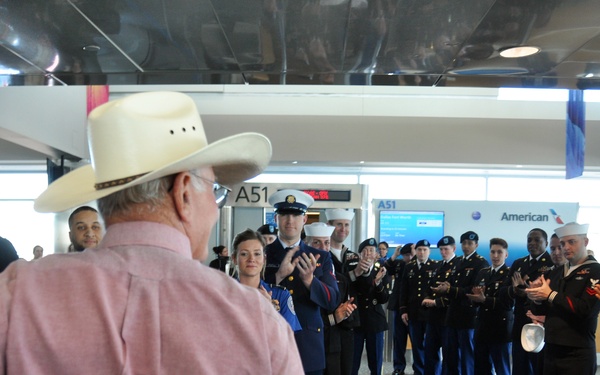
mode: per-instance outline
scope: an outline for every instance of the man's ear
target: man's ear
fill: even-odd
[[[175,176],[171,193],[172,197],[173,197],[174,207],[180,219],[185,222],[190,220],[191,214],[191,189],[195,189],[192,185],[191,175],[186,172],[181,172]]]

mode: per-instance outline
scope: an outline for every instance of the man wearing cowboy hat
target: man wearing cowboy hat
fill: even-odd
[[[596,297],[595,286],[600,282],[600,266],[593,256],[588,255],[586,248],[588,241],[588,225],[572,222],[556,229],[564,255],[568,262],[564,266],[553,269],[549,273],[530,283],[529,288],[525,289],[528,298],[540,305],[540,311],[534,311],[535,315],[546,315],[544,326],[545,332],[544,362],[543,371],[544,375],[573,374],[596,374],[596,349],[595,338],[600,302]]]
[[[286,287],[292,295],[298,318],[303,329],[295,332],[296,342],[298,346],[304,368],[306,374],[321,374],[325,366],[325,354],[323,330],[323,321],[321,315],[321,308],[332,312],[339,304],[339,291],[335,277],[333,266],[329,252],[313,248],[300,239],[303,226],[307,222],[306,210],[315,202],[311,196],[301,191],[292,189],[285,189],[276,192],[270,196],[268,200],[275,210],[275,219],[278,229],[278,239],[265,248],[267,262],[265,273],[265,281]]]
[[[97,248],[74,254],[50,255],[35,262],[16,261],[0,277],[0,373],[12,374],[57,373],[64,374],[139,374],[302,373],[302,368],[290,326],[258,291],[247,288],[223,273],[200,264],[208,255],[207,244],[228,190],[220,184],[235,184],[260,173],[270,161],[271,147],[267,137],[253,133],[239,134],[208,144],[194,101],[183,93],[149,92],[129,96],[97,107],[89,116],[88,134],[92,164],[76,169],[54,182],[34,203],[35,210],[42,212],[60,212],[95,199],[108,230]],[[228,361],[219,360],[224,346],[237,354]]]

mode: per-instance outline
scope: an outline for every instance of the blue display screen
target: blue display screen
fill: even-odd
[[[437,243],[444,235],[444,211],[392,211],[384,210],[379,212],[379,241],[386,241],[390,246],[396,246],[408,243],[415,243],[423,239],[427,239],[434,248]]]

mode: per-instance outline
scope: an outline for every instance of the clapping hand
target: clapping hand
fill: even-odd
[[[466,295],[470,300],[478,303],[482,303],[485,302],[485,286],[474,286],[472,289],[472,293],[470,294],[466,294]]]
[[[320,253],[315,256],[311,253],[303,253],[296,258],[292,262],[299,271],[300,277],[306,287],[310,289],[310,285],[314,277],[313,273],[317,266],[317,262],[320,257]]]

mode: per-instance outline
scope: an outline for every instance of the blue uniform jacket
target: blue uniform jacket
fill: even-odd
[[[279,302],[279,312],[286,320],[290,325],[293,331],[297,331],[302,329],[296,314],[294,306],[293,301],[289,292],[283,287],[277,286],[272,284],[268,284],[261,279],[260,283],[268,292],[272,292],[271,299]]]
[[[305,372],[315,371],[325,368],[325,355],[323,329],[323,323],[320,310],[322,308],[328,311],[332,311],[338,306],[340,298],[330,253],[310,247],[303,242],[300,242],[300,250],[294,254],[294,259],[304,253],[311,253],[315,256],[320,255],[309,290],[303,284],[297,268],[279,284],[287,289],[292,296],[294,305],[302,330],[294,333],[303,364]],[[267,263],[264,280],[268,283],[275,283],[275,275],[286,253],[280,241],[276,240],[265,248]]]

